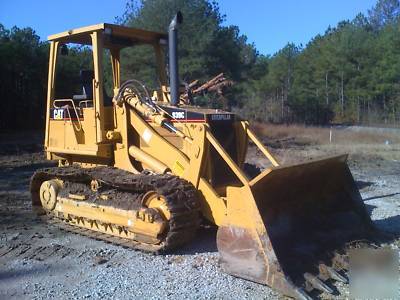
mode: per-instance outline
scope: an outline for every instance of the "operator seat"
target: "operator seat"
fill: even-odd
[[[80,76],[82,87],[82,94],[80,95],[73,95],[73,100],[81,101],[84,100],[93,100],[93,84],[94,72],[91,70],[81,70],[80,72]]]
[[[73,100],[80,101],[89,100],[93,100],[93,87],[94,71],[92,70],[81,70],[80,72],[80,76],[82,87],[82,94],[80,95],[73,95]],[[106,106],[110,106],[112,105],[112,101],[111,97],[108,96],[103,85],[103,93],[104,105]]]

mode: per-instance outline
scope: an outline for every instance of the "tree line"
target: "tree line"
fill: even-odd
[[[336,27],[327,29],[323,35],[317,35],[305,47],[290,43],[271,57],[259,56],[258,63],[264,63],[263,71],[259,77],[251,79],[244,83],[246,92],[253,90],[251,105],[244,107],[250,117],[273,122],[299,122],[309,124],[326,124],[330,122],[357,124],[377,124],[398,125],[400,117],[400,71],[400,4],[398,0],[379,0],[375,6],[368,11],[368,15],[358,14],[353,20],[340,22]]]
[[[179,9],[185,17],[179,33],[180,72],[182,81],[187,82],[197,79],[205,81],[222,72],[236,84],[225,91],[229,109],[240,112],[244,117],[254,120],[279,123],[327,124],[332,123],[399,125],[400,114],[400,0],[380,0],[365,14],[359,14],[352,20],[343,21],[316,36],[306,46],[289,43],[274,55],[261,55],[253,44],[249,43],[245,35],[241,34],[238,27],[224,25],[225,16],[220,12],[217,2],[208,0],[128,0],[124,14],[116,20],[122,25],[165,32],[172,17]],[[44,111],[47,85],[48,43],[40,39],[31,28],[6,28],[0,23],[0,129],[42,128],[44,124]],[[154,55],[145,45],[124,50],[122,54],[122,79],[140,79],[150,87],[157,85]],[[90,54],[86,47],[72,47],[68,57],[63,57],[57,69],[57,87],[63,95],[77,91],[79,84],[76,79],[80,69],[90,66]],[[195,97],[195,104],[219,107],[223,106],[212,93]],[[111,83],[110,66],[106,63],[105,72],[106,82]]]

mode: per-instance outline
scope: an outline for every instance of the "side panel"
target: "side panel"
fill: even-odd
[[[84,108],[82,111],[78,110],[78,118],[72,116],[68,109],[50,109],[49,132],[49,141],[47,149],[48,152],[57,154],[62,156],[63,153],[67,155],[69,160],[76,162],[95,163],[100,160],[97,158],[102,158],[102,164],[104,164],[104,159],[108,159],[108,163],[111,163],[112,153],[111,144],[96,144],[95,112],[93,108]],[[113,107],[106,107],[104,110],[104,123],[109,129],[113,127]],[[82,158],[82,155],[89,157]]]
[[[64,149],[65,147],[65,133],[64,126],[65,128],[65,123],[66,122],[62,121],[49,120],[49,123],[47,131],[50,133],[48,138],[48,142],[47,147],[52,148],[59,148]]]

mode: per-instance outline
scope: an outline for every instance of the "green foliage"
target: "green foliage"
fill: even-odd
[[[368,11],[369,17],[369,22],[374,29],[380,29],[387,25],[392,25],[396,23],[398,19],[400,12],[400,4],[398,0],[378,0],[376,5],[372,9]]]
[[[329,27],[324,34],[315,36],[305,47],[289,43],[272,56],[260,55],[253,44],[248,43],[246,36],[240,34],[238,26],[226,26],[216,2],[209,0],[129,0],[125,12],[118,22],[124,25],[156,31],[166,32],[173,16],[178,10],[183,13],[184,21],[179,31],[180,78],[187,82],[197,79],[205,81],[222,72],[235,83],[227,92],[228,105],[248,118],[279,123],[292,122],[311,124],[326,124],[331,122],[352,123],[374,123],[399,124],[400,115],[400,0],[378,0],[375,6],[368,11],[368,15],[358,14],[352,21],[342,21],[334,28]],[[20,29],[15,27],[9,30],[0,25],[0,129],[40,127],[44,125],[44,109],[47,78],[48,44],[41,41],[31,28]],[[57,79],[56,94],[60,97],[69,97],[80,92],[79,70],[92,68],[91,50],[86,47],[71,47],[69,56],[60,58],[57,68]],[[122,51],[122,80],[134,78],[144,82],[150,88],[158,87],[154,54],[150,46],[139,46]],[[198,106],[222,107],[217,95],[207,94],[195,99]],[[107,92],[111,94],[111,69],[108,52],[104,54],[104,72]]]
[[[3,25],[0,24],[0,109],[0,129],[7,128],[30,127],[34,127],[42,123],[43,118],[42,114],[45,96],[44,97],[47,75],[47,62],[46,55],[48,48],[45,43],[40,42],[39,38],[31,28],[27,28],[21,29],[14,27],[9,30],[5,29]]]

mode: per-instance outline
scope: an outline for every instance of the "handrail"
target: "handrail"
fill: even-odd
[[[78,105],[80,109],[83,108],[88,108],[88,103],[90,103],[91,101],[92,105],[94,105],[93,102],[93,100],[82,100],[84,101],[80,101]],[[81,107],[84,105],[81,106],[81,104],[85,104],[85,107]]]
[[[82,130],[82,125],[80,120],[79,115],[74,102],[72,99],[57,99],[53,101],[53,106],[58,109],[61,109],[62,107],[56,105],[56,103],[61,102],[69,102],[71,103],[78,121],[79,125],[79,128],[75,127],[74,123],[72,122],[72,118],[70,113],[69,110],[70,109],[67,109],[71,122],[78,132]]]

